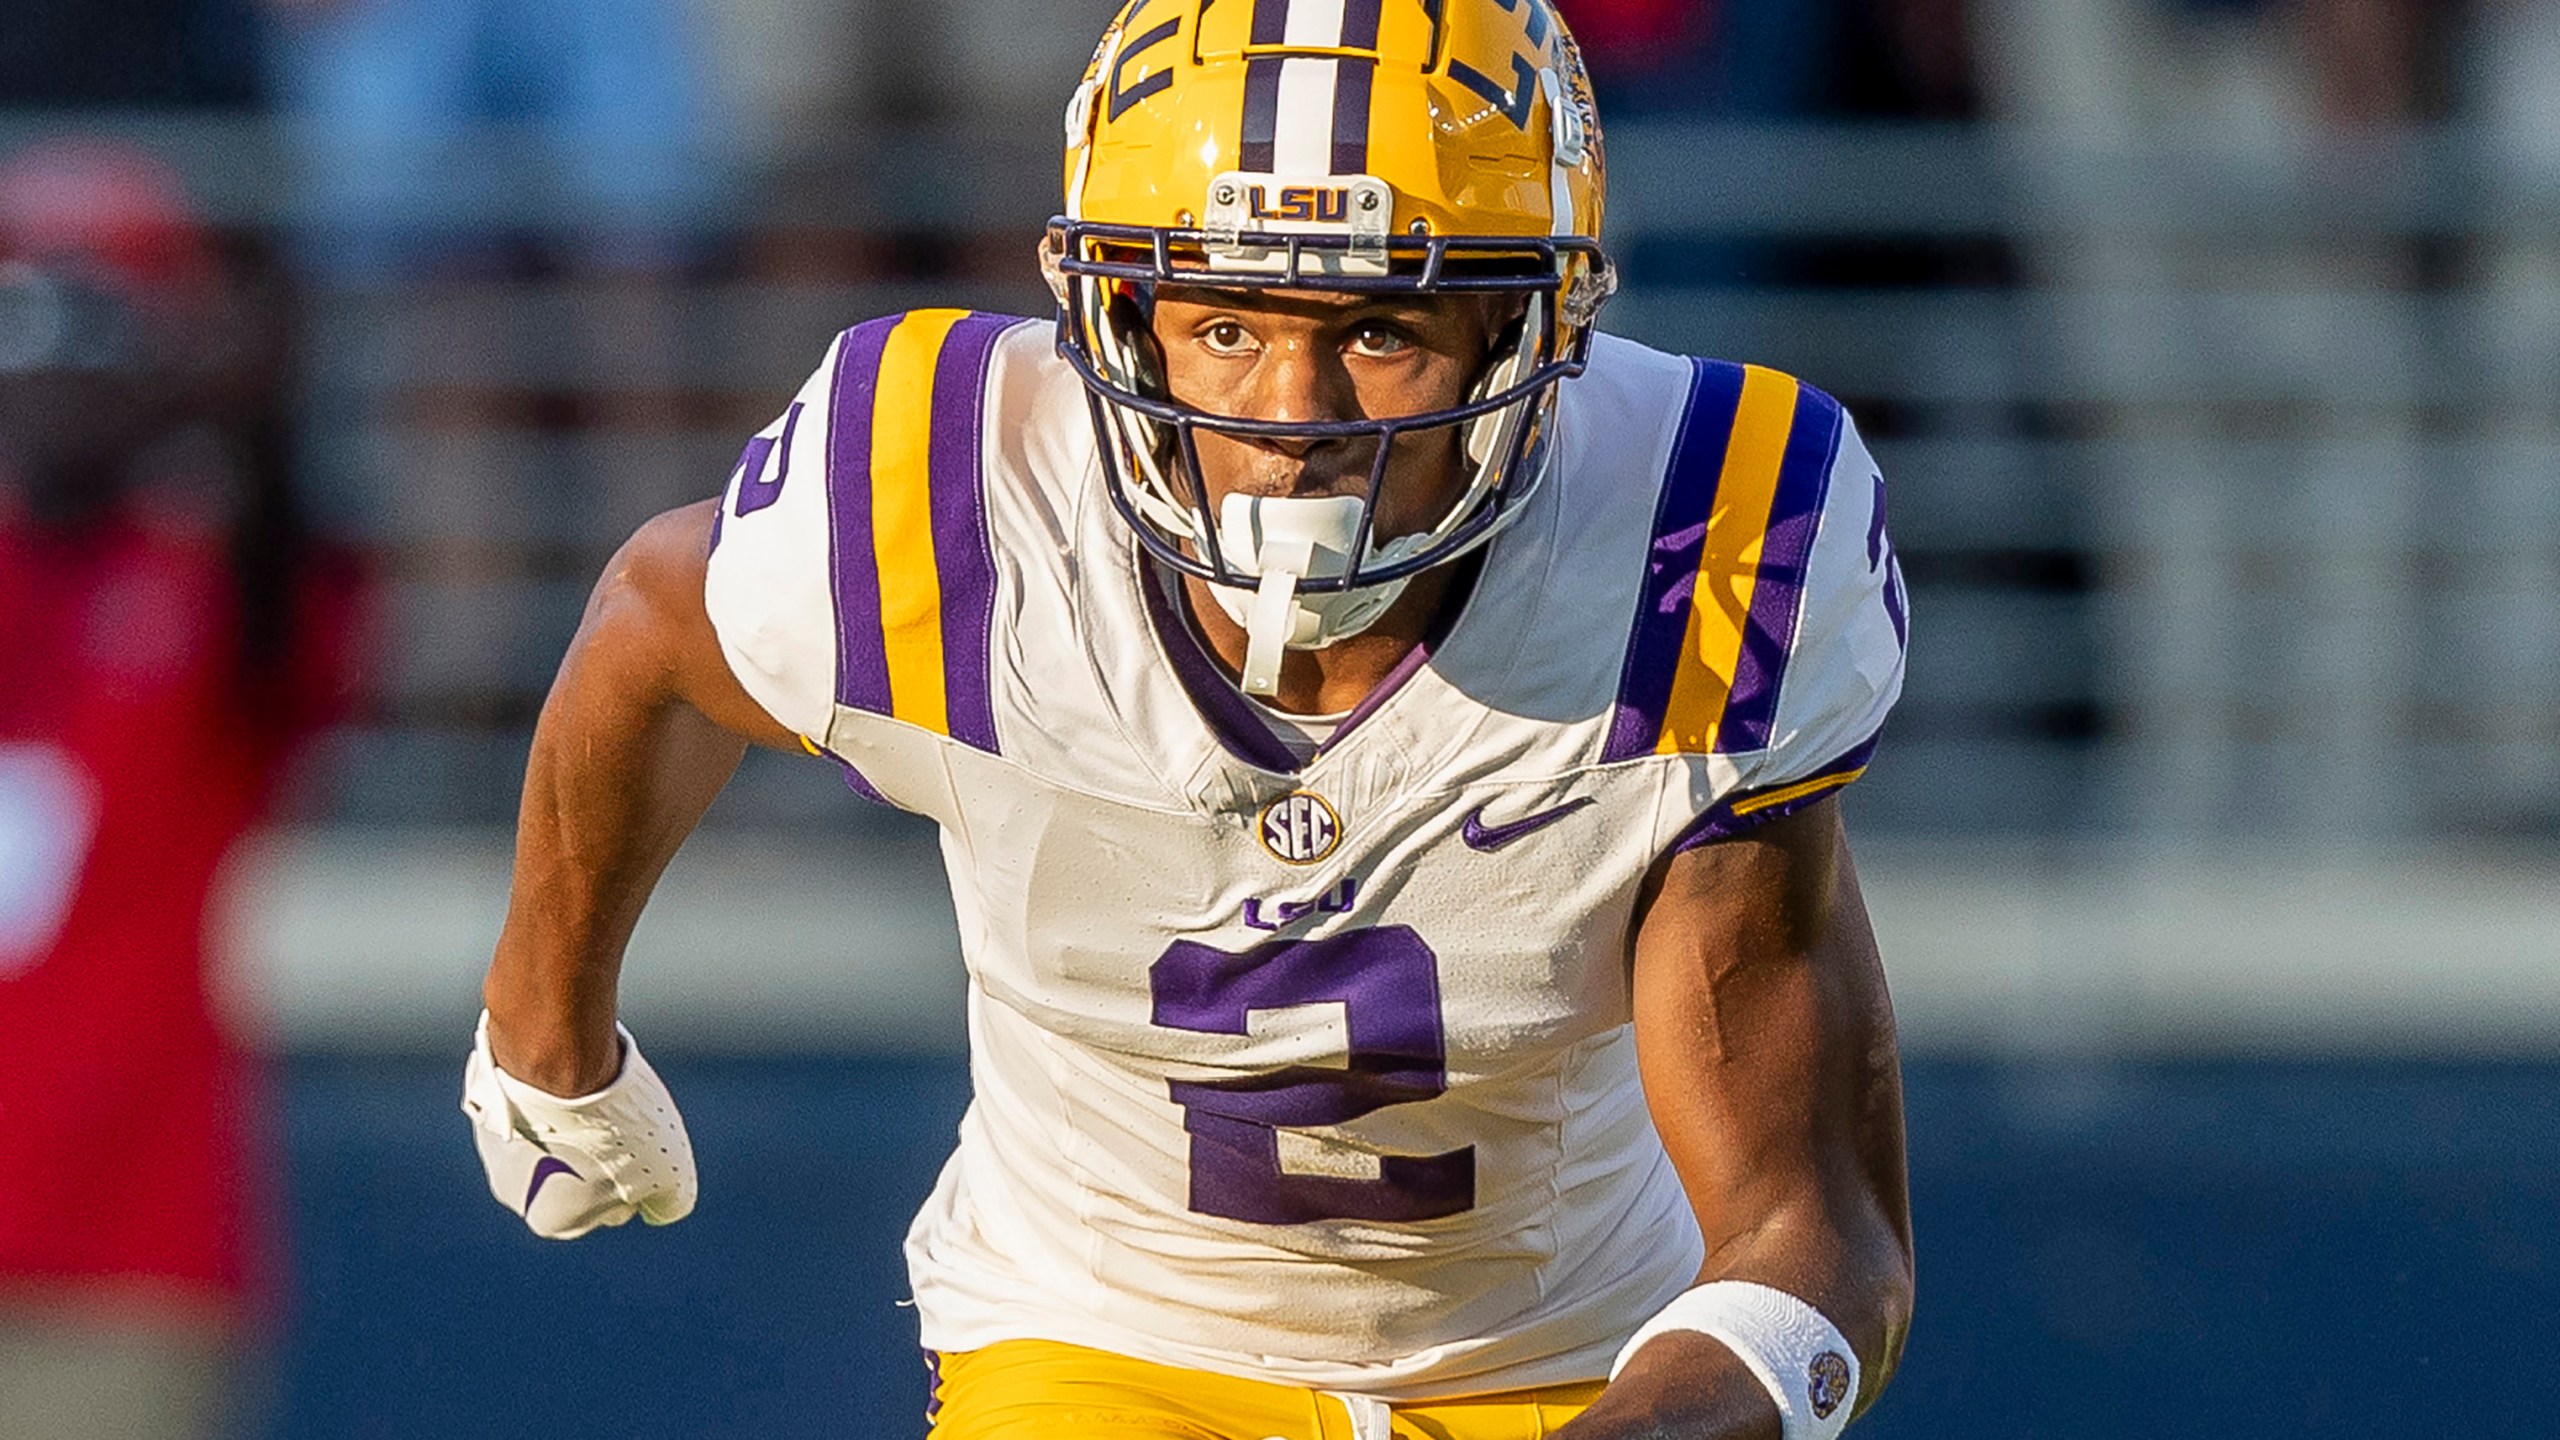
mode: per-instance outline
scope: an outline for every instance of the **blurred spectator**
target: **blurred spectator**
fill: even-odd
[[[258,1327],[265,1290],[258,1081],[248,1052],[214,1001],[205,939],[208,905],[226,855],[263,814],[297,745],[341,700],[346,588],[323,581],[297,531],[287,478],[276,312],[255,312],[168,172],[141,154],[102,142],[55,141],[0,164],[0,897],[0,1369],[0,1435],[65,1440],[208,1435]]]
[[[2104,471],[2089,487],[2102,531],[2142,562],[2111,575],[2112,658],[2129,694],[2154,698],[2128,709],[2125,771],[2116,781],[2139,834],[2187,835],[2243,826],[2256,833],[2387,836],[2413,829],[2423,811],[2409,770],[2372,761],[2402,742],[2409,697],[2426,683],[2405,669],[2419,610],[2412,569],[2387,557],[2417,529],[2427,490],[2420,440],[2427,334],[2415,295],[2424,257],[2401,237],[2323,225],[2311,197],[2361,179],[2360,153],[2392,142],[2392,127],[2428,118],[2427,32],[2446,9],[2417,0],[1974,0],[1993,112],[2037,136],[2024,182],[2054,218],[2025,264],[2054,293],[2050,345],[2071,377],[2143,376],[2129,401],[2082,417]],[[2304,398],[2273,434],[2263,408],[2174,395],[2164,377],[2216,370],[2215,333],[2196,295],[2283,331],[2302,361]],[[2218,227],[2214,185],[2238,185],[2274,200],[2277,228],[2240,235]],[[2317,536],[2318,549],[2268,575],[2250,573],[2250,546]],[[2250,464],[2232,464],[2242,438],[2255,445]]]
[[[1786,119],[1820,113],[1828,103],[1843,5],[1837,0],[1564,0],[1559,6],[1593,70],[1603,116],[1672,111],[1749,119]]]
[[[708,108],[686,5],[680,0],[264,0],[272,15],[274,91],[308,166],[309,261],[333,277],[362,278],[447,263],[530,221],[577,234],[582,255],[632,268],[658,268],[686,259],[711,219],[717,189]]]
[[[467,550],[578,556],[646,516],[717,488],[680,443],[688,411],[682,282],[704,256],[724,199],[723,153],[691,0],[267,0],[274,101],[303,167],[296,254],[314,285],[392,303],[379,369],[401,383],[373,394],[385,413],[333,416],[340,432],[398,433],[378,472],[339,473],[367,493],[342,504],[396,544],[447,536]],[[559,636],[527,629],[521,609],[450,570],[431,579],[450,605],[440,638],[469,659],[455,679],[473,713],[496,713],[513,678],[558,646]]]
[[[2481,172],[2504,212],[2470,257],[2468,281],[2479,292],[2471,335],[2474,392],[2481,397],[2481,439],[2455,482],[2473,490],[2476,523],[2487,533],[2519,537],[2508,553],[2484,558],[2470,578],[2490,599],[2474,608],[2466,636],[2487,668],[2512,679],[2514,700],[2486,716],[2481,741],[2497,806],[2485,819],[2500,830],[2547,837],[2560,832],[2560,770],[2550,742],[2550,696],[2560,695],[2560,555],[2551,544],[2555,458],[2560,456],[2560,228],[2551,222],[2560,194],[2560,0],[2484,0],[2460,44],[2454,100],[2484,149]]]
[[[1557,0],[1594,71],[1604,116],[1670,111],[1737,120],[1775,121],[1847,114],[1955,119],[1971,109],[1971,58],[1962,0]]]
[[[1973,0],[1855,0],[1844,41],[1843,77],[1836,109],[1857,115],[1922,120],[1970,120],[1978,114],[1977,61],[1967,20]]]

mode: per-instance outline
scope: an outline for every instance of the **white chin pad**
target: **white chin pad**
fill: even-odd
[[[1357,541],[1366,502],[1355,496],[1303,498],[1230,495],[1221,504],[1220,542],[1229,564],[1250,574],[1267,575],[1278,569],[1292,570],[1301,578],[1327,578],[1347,572],[1352,549]]]
[[[1257,497],[1235,494],[1221,502],[1220,549],[1231,568],[1259,577],[1261,583],[1253,593],[1220,584],[1209,587],[1220,606],[1247,630],[1248,646],[1240,682],[1248,694],[1275,694],[1284,649],[1317,649],[1373,621],[1386,605],[1370,603],[1381,593],[1390,604],[1397,586],[1353,593],[1299,597],[1296,586],[1306,578],[1331,578],[1347,573],[1366,505],[1359,497]]]

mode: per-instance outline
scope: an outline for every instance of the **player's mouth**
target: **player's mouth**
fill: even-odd
[[[1345,496],[1366,499],[1371,476],[1370,455],[1365,447],[1342,441],[1323,441],[1298,449],[1283,448],[1286,442],[1275,442],[1258,437],[1234,437],[1246,450],[1237,480],[1223,491],[1261,498],[1327,498]]]

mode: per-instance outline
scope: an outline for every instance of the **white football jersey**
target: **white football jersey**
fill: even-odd
[[[1810,803],[1856,777],[1902,681],[1905,622],[1875,467],[1837,403],[1783,375],[1600,339],[1587,374],[1563,385],[1552,472],[1520,519],[1491,545],[1464,609],[1302,764],[1204,655],[1104,490],[1085,394],[1042,323],[927,310],[848,330],[779,422],[752,442],[725,496],[706,587],[710,616],[743,687],[869,795],[939,821],[967,964],[974,1095],[953,1156],[906,1244],[926,1348],[954,1353],[1017,1337],[1071,1342],[1182,1366],[1400,1401],[1601,1377],[1622,1340],[1695,1277],[1703,1243],[1642,1102],[1630,1022],[1628,971],[1639,881],[1661,857]]]

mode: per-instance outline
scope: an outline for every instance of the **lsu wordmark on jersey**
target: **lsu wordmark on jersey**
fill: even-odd
[[[778,422],[752,442],[723,499],[706,597],[723,648],[746,690],[868,795],[939,821],[966,955],[975,1093],[956,1152],[907,1241],[925,1346],[954,1353],[1017,1337],[1066,1341],[1186,1367],[1403,1400],[1602,1376],[1615,1346],[1695,1277],[1701,1237],[1642,1106],[1631,1033],[1626,962],[1639,878],[1664,855],[1807,805],[1857,777],[1902,680],[1904,620],[1875,465],[1835,401],[1774,371],[1675,357],[1604,337],[1560,395],[1550,477],[1484,553],[1470,600],[1388,683],[1316,744],[1247,701],[1202,653],[1165,578],[1108,499],[1085,392],[1045,323],[927,310],[848,330]]]

